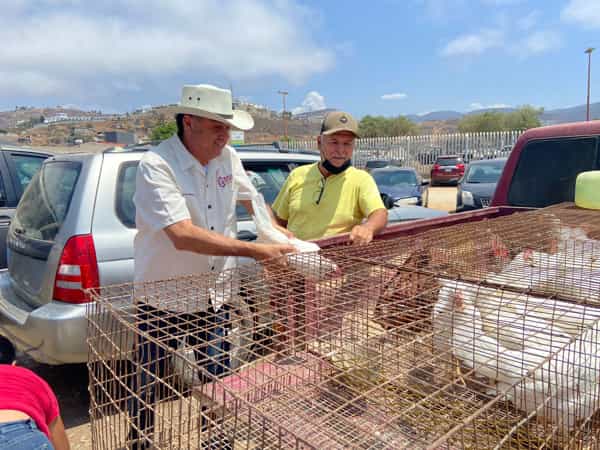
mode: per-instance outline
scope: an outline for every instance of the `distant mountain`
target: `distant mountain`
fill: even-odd
[[[544,124],[550,124],[582,121],[586,120],[586,104],[572,107],[545,111],[540,118]],[[600,102],[590,104],[590,119],[600,119]]]
[[[434,121],[440,121],[457,120],[467,115],[478,114],[489,112],[511,112],[516,110],[516,108],[505,107],[507,108],[488,108],[470,111],[466,113],[454,111],[435,111],[420,115],[411,114],[404,116],[414,122],[419,123]],[[571,122],[584,121],[586,117],[586,105],[580,105],[572,107],[551,110],[547,110],[539,117],[544,125]],[[592,119],[600,119],[600,102],[590,104],[590,115]]]
[[[506,107],[502,107],[500,108],[484,108],[470,111],[465,114],[466,115],[481,114],[487,112],[500,112],[505,113],[512,112],[516,110],[516,108]]]
[[[430,121],[443,121],[447,120],[460,119],[464,114],[456,111],[436,111],[417,115],[414,114],[405,116],[414,122],[419,123]]]

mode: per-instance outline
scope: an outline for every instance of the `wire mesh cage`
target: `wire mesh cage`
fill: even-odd
[[[600,214],[566,205],[437,229],[359,247],[345,246],[310,254],[293,255],[286,266],[242,266],[219,275],[205,274],[146,284],[113,286],[92,292],[95,302],[89,307],[89,360],[92,434],[95,449],[134,448],[313,449],[488,448],[600,448],[599,396],[600,258]]]

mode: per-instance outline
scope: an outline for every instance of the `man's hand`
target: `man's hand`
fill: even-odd
[[[291,245],[273,244],[254,244],[255,247],[253,257],[258,261],[271,261],[276,265],[286,266],[286,262],[285,255],[296,252],[295,247]]]
[[[364,225],[357,225],[352,228],[350,235],[350,239],[349,237],[351,243],[357,245],[365,245],[369,243],[373,240],[373,236],[374,234],[372,229],[368,226],[363,224]]]

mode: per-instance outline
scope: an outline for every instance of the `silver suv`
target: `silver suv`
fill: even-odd
[[[82,289],[133,281],[133,242],[135,234],[135,209],[132,199],[134,193],[137,165],[146,148],[134,147],[125,149],[112,149],[96,154],[72,154],[56,156],[47,160],[24,193],[8,232],[8,270],[0,272],[0,332],[11,340],[19,350],[26,352],[35,360],[49,364],[79,363],[87,361],[85,311],[89,299]],[[273,146],[237,148],[242,161],[254,184],[269,203],[273,201],[290,171],[297,166],[318,161],[318,155],[311,153],[286,153]],[[238,238],[249,240],[255,238],[253,224],[242,207],[238,212]]]

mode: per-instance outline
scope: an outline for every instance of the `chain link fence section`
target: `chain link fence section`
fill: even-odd
[[[508,156],[514,144],[523,131],[519,130],[508,131],[471,133],[438,134],[409,136],[362,138],[357,140],[352,163],[359,168],[364,168],[367,161],[376,160],[386,160],[392,164],[413,167],[423,176],[428,176],[431,168],[438,156],[443,155],[456,155],[462,157],[466,163],[474,160],[489,159]],[[290,151],[301,150],[317,150],[317,139],[295,140],[281,143],[281,147]]]

